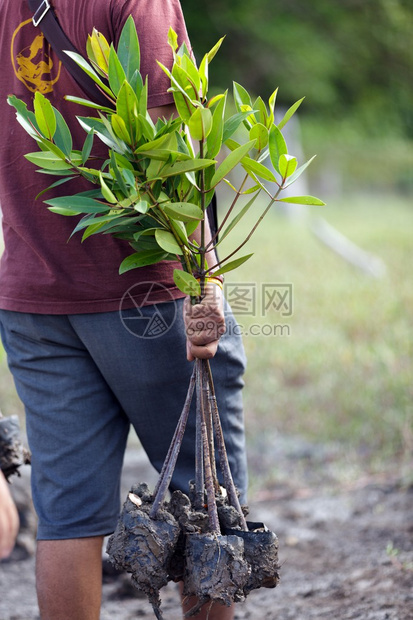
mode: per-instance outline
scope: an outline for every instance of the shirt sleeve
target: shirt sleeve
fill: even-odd
[[[148,75],[148,108],[156,107],[173,103],[173,94],[166,92],[170,86],[170,80],[155,61],[159,61],[170,69],[173,61],[173,54],[167,40],[170,26],[177,33],[179,45],[185,42],[190,50],[191,49],[183,13],[179,0],[113,0],[113,22],[115,33],[115,47],[117,45],[123,26],[127,18],[132,15],[136,25],[139,40],[141,57],[141,73],[144,80]]]

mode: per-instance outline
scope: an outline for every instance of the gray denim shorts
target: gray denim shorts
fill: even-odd
[[[160,470],[184,403],[193,364],[187,361],[181,300],[119,312],[67,315],[41,315],[0,310],[1,335],[18,393],[25,407],[28,442],[32,455],[32,495],[38,518],[38,539],[62,539],[106,535],[114,531],[120,510],[120,479],[127,438],[132,424],[153,466]],[[228,307],[226,312],[227,332],[221,339],[218,351],[211,363],[231,469],[242,500],[246,499],[247,475],[242,405],[243,374],[245,367],[245,356],[234,318]],[[171,488],[186,491],[189,480],[194,478],[194,443],[195,417],[193,406]]]

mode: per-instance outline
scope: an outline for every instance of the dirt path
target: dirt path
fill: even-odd
[[[294,473],[287,480],[256,492],[251,503],[251,518],[264,521],[279,536],[281,569],[281,584],[274,590],[261,590],[251,593],[246,602],[237,605],[236,620],[310,620],[314,619],[413,620],[413,486],[401,486],[396,479],[385,476],[345,485],[328,480],[319,466],[318,479],[307,475],[311,460],[307,454],[298,458],[285,452],[277,455],[280,468]],[[14,559],[0,564],[0,620],[35,620],[39,618],[35,597],[33,557],[17,561],[17,550]],[[154,619],[150,606],[132,587],[128,575],[115,576],[105,575],[101,620],[130,620],[138,618]],[[152,481],[155,477],[148,469],[140,452],[133,450],[128,453],[124,477],[125,489],[138,480]],[[177,587],[171,584],[161,592],[165,620],[181,620]]]

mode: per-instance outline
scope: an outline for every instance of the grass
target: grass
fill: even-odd
[[[247,425],[252,442],[257,435],[276,433],[300,435],[315,442],[338,442],[345,450],[364,457],[365,462],[380,468],[390,461],[407,458],[413,447],[413,313],[413,286],[409,266],[411,262],[411,231],[413,227],[413,210],[408,199],[357,196],[353,198],[331,200],[329,206],[323,208],[307,207],[302,218],[285,218],[274,209],[249,243],[248,249],[257,253],[237,271],[227,275],[227,286],[234,288],[234,283],[256,283],[258,298],[262,283],[291,283],[293,287],[293,313],[291,317],[283,316],[275,308],[264,317],[238,314],[238,319],[247,333],[244,341],[249,361],[246,376],[245,402]],[[309,229],[305,213],[311,217],[321,216],[363,249],[381,258],[386,266],[386,274],[380,278],[370,276],[352,266],[320,242]],[[289,326],[275,336],[252,336],[248,330],[252,324]],[[247,221],[243,230],[232,233],[241,239],[248,227]]]
[[[413,285],[410,270],[412,250],[413,209],[409,200],[398,197],[374,198],[366,195],[352,198],[331,200],[325,208],[307,207],[303,213],[321,216],[365,250],[381,258],[386,266],[386,276],[374,278],[354,268],[320,242],[311,232],[305,218],[290,218],[280,215],[275,208],[249,242],[248,249],[256,254],[237,271],[227,275],[226,284],[230,299],[235,303],[243,284],[248,283],[248,292],[257,291],[254,315],[236,314],[246,334],[244,340],[249,362],[246,375],[245,404],[247,429],[251,445],[259,446],[262,438],[283,435],[298,435],[318,443],[336,442],[346,454],[354,454],[367,466],[382,470],[389,462],[406,463],[413,448]],[[275,307],[260,316],[261,284],[293,284],[293,316],[283,316]],[[5,415],[22,412],[2,351],[0,357],[0,405]],[[248,229],[249,221],[244,223],[229,236],[227,246],[232,248]],[[250,334],[248,330],[264,331],[274,325],[287,326],[283,334],[278,330],[275,336]]]

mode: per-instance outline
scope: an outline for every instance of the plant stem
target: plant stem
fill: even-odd
[[[215,492],[217,494],[221,494],[221,488],[218,479],[217,474],[215,454],[212,414],[210,399],[209,380],[209,376],[206,370],[204,362],[202,365],[203,379],[203,399],[205,416],[208,435],[209,449],[210,458],[212,474]]]
[[[199,253],[200,255],[200,274],[201,296],[202,298],[204,296],[205,288],[205,255],[206,251],[205,242],[205,220],[206,216],[205,199],[205,172],[203,168],[200,172],[200,181],[201,203],[201,207],[203,215],[201,222],[201,233]],[[200,146],[200,158],[203,159],[204,153],[204,143],[202,139],[199,144]]]
[[[202,396],[201,375],[198,370],[200,359],[195,359],[196,379],[196,428],[195,461],[195,507],[199,509],[203,508],[204,504],[204,457],[202,435],[202,423],[201,402]]]
[[[205,248],[207,249],[214,244],[215,241],[218,237],[234,207],[235,207],[238,200],[241,195],[243,188],[250,175],[246,174],[230,206],[222,220],[222,221],[217,230]]]
[[[210,270],[214,270],[217,266],[219,268],[222,264],[227,261],[233,256],[249,241],[253,234],[260,224],[277,198],[280,192],[284,188],[280,187],[277,191],[274,197],[272,197],[269,203],[253,227],[247,236],[241,244],[233,251],[227,256],[223,259],[216,263]]]
[[[236,509],[241,518],[242,530],[249,531],[241,507],[236,489],[230,469],[220,419],[211,370],[208,360],[204,361],[205,370],[208,376],[209,381],[210,399],[214,425],[215,434],[217,442],[221,469],[223,475],[225,487],[227,492],[230,505]]]
[[[200,408],[201,428],[203,449],[204,461],[205,484],[207,497],[207,505],[210,527],[212,533],[217,534],[221,533],[219,522],[215,496],[215,492],[212,469],[211,463],[212,457],[209,447],[209,441],[206,417],[206,412],[204,406],[204,400],[202,396],[204,376],[202,360],[198,359],[196,360],[197,368],[197,375],[199,375],[199,379],[197,382],[197,390],[199,386],[201,391]]]
[[[183,438],[188,418],[196,381],[196,372],[194,367],[190,381],[187,394],[182,412],[175,430],[175,432],[166,457],[154,492],[154,500],[150,515],[154,519],[160,506],[163,501],[171,480],[176,463]]]

